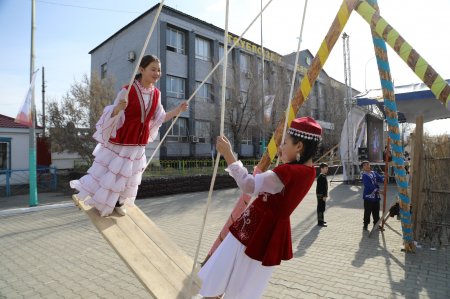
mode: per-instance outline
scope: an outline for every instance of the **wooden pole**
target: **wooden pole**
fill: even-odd
[[[387,192],[389,176],[389,158],[387,154],[390,150],[390,139],[388,135],[387,142],[387,146],[386,151],[387,151],[384,156],[385,160],[384,180],[383,200],[383,204],[382,213],[383,217],[381,226],[381,230],[384,230],[384,224],[385,222],[384,217],[386,209],[386,204]]]
[[[411,201],[413,209],[413,213],[412,217],[413,219],[414,239],[418,240],[420,236],[421,220],[421,211],[419,201],[420,201],[421,185],[422,180],[421,175],[421,170],[423,167],[423,117],[422,115],[416,118],[416,126],[414,136],[414,141],[412,170],[410,172],[412,176],[411,193]]]

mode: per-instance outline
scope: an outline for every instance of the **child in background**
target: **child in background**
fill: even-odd
[[[317,210],[318,222],[318,226],[325,227],[327,227],[327,222],[324,221],[324,213],[326,205],[326,200],[328,196],[328,184],[326,176],[328,171],[328,166],[325,162],[320,164],[320,169],[321,173],[319,175],[317,179],[316,191],[317,201]]]
[[[368,225],[370,222],[370,215],[372,215],[373,221],[373,226],[377,223],[380,218],[379,214],[380,206],[380,202],[379,187],[378,183],[384,182],[384,177],[373,171],[371,169],[369,161],[363,161],[361,164],[363,169],[362,176],[364,187],[363,196],[364,204],[364,208],[363,229],[368,231]]]
[[[227,170],[235,180],[242,191],[249,194],[257,195],[256,199],[232,225],[229,233],[221,244],[199,272],[199,276],[202,281],[201,295],[207,298],[215,298],[223,294],[225,298],[236,298],[255,299],[260,298],[275,266],[280,264],[282,260],[288,260],[293,257],[291,236],[290,215],[307,194],[315,178],[315,171],[312,160],[321,138],[322,129],[316,121],[308,116],[292,120],[285,142],[281,147],[281,159],[284,164],[278,166],[273,169],[254,176],[248,173],[247,169],[233,156],[231,144],[226,137],[218,136],[216,145],[217,149],[224,157],[228,165]]]

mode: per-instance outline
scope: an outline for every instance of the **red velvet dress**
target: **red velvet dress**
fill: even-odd
[[[277,167],[273,170],[277,175],[285,187],[281,192],[276,194],[262,193],[255,200],[251,205],[236,221],[230,228],[230,232],[246,247],[245,253],[251,258],[262,262],[262,266],[270,266],[279,265],[282,260],[288,260],[293,257],[292,248],[290,217],[292,213],[308,192],[314,181],[316,172],[314,168],[300,164],[284,164]]]

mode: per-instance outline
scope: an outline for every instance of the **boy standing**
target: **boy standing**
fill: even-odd
[[[317,179],[316,193],[317,197],[317,208],[318,226],[325,227],[327,227],[326,222],[324,220],[325,203],[328,196],[328,184],[327,180],[326,175],[328,171],[328,166],[325,162],[320,164],[320,169],[321,173],[319,175]]]
[[[378,183],[384,181],[384,177],[375,172],[371,170],[369,161],[363,161],[361,164],[363,170],[362,174],[362,178],[364,186],[363,198],[364,200],[364,224],[363,229],[368,231],[368,225],[370,222],[370,215],[372,214],[374,226],[380,218],[379,214],[380,206],[380,202],[379,187]]]

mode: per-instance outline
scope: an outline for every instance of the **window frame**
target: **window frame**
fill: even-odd
[[[210,103],[212,102],[212,84],[204,83],[201,88],[200,88],[196,94],[196,99],[200,100],[199,101],[199,102]],[[201,83],[197,81],[196,84],[196,89],[198,88]],[[206,96],[204,93],[206,88]]]
[[[199,36],[195,36],[195,58],[206,62],[211,61],[211,43],[209,40]],[[200,53],[204,51],[206,51],[206,53]]]
[[[240,71],[246,73],[251,71],[251,55],[250,55],[246,53],[242,52],[240,55]],[[246,57],[245,59],[243,58]],[[245,60],[245,64],[244,62]]]
[[[0,144],[5,144],[6,146],[6,152],[5,150],[6,157],[3,159],[2,160],[0,166],[0,170],[7,170],[11,169],[11,153],[12,151],[11,146],[11,142],[12,138],[2,137],[0,137]],[[4,161],[5,161],[6,167],[1,167]],[[0,152],[1,154],[1,150]]]
[[[195,136],[197,136],[199,141],[198,143],[210,143],[211,138],[212,134],[211,129],[211,123],[210,121],[202,120],[195,120]],[[200,130],[200,123],[203,124],[207,124],[209,128],[208,133],[207,131],[207,136],[200,134],[206,132],[204,129]]]
[[[167,26],[166,37],[166,50],[180,54],[185,55],[186,53],[186,36],[185,32],[181,30],[171,26]],[[171,37],[170,39],[171,34],[175,34],[175,44],[170,43],[172,42]],[[181,40],[179,40],[179,37],[181,37]]]
[[[168,133],[167,136],[167,141],[170,142],[188,142],[188,118],[180,117],[179,117]],[[184,122],[184,132],[182,132],[183,128],[180,125],[181,122]],[[177,130],[179,132],[174,132]]]
[[[100,65],[100,77],[101,79],[105,79],[107,76],[107,62],[106,62]]]
[[[225,49],[223,44],[219,44],[219,49],[218,53],[219,57],[219,61],[223,58],[225,53]],[[231,51],[228,55],[227,64],[228,67],[232,67],[232,53]]]
[[[168,97],[180,99],[185,99],[186,93],[186,81],[184,78],[168,75],[166,77],[166,93]],[[182,84],[181,86],[177,86],[177,88],[182,87],[182,91],[178,90],[172,90],[173,85],[172,82],[181,82]]]

